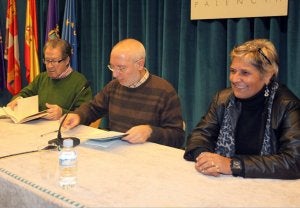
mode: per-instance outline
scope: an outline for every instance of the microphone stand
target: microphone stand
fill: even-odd
[[[82,89],[79,92],[72,102],[70,106],[60,124],[58,131],[57,138],[53,139],[48,141],[48,144],[52,145],[56,145],[57,146],[59,150],[63,147],[63,140],[68,139],[74,140],[73,141],[73,145],[74,147],[80,144],[80,139],[76,137],[68,137],[62,138],[61,133],[61,129],[62,125],[70,112],[76,100],[77,102],[78,98],[87,87],[88,89],[89,83],[90,82],[86,82]]]

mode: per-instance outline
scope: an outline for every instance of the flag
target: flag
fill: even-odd
[[[66,40],[67,41],[71,44],[72,50],[71,63],[71,67],[76,70],[77,70],[77,42],[76,23],[75,5],[75,1],[73,0],[66,0],[65,6],[63,23],[62,30],[62,39]]]
[[[27,79],[28,83],[32,82],[35,77],[40,73],[39,61],[38,56],[38,35],[37,31],[36,10],[36,0],[27,0],[26,18],[25,33],[25,45],[24,49],[25,57],[26,79]]]
[[[58,8],[58,4],[57,0],[49,0],[48,4],[47,21],[46,29],[45,34],[45,43],[48,39],[52,39],[59,38],[59,17]]]
[[[5,79],[6,81],[5,71],[4,60],[3,45],[1,30],[0,31],[0,90],[2,90],[6,88],[6,83]],[[1,25],[0,27],[1,29]]]
[[[18,31],[17,23],[17,19],[16,0],[8,0],[7,6],[6,25],[5,51],[5,53],[4,57],[7,61],[7,88],[9,92],[13,95],[16,95],[21,89],[21,75],[19,57]]]

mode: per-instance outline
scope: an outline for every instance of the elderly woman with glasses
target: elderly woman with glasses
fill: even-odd
[[[300,105],[299,100],[287,87],[278,84],[276,77],[278,73],[278,59],[276,50],[273,44],[269,41],[265,39],[255,39],[242,44],[232,50],[231,55],[230,75],[229,76],[231,87],[218,92],[214,98],[207,113],[197,125],[188,138],[187,145],[184,156],[186,160],[195,161],[195,166],[196,170],[205,175],[217,176],[221,174],[245,177],[246,178],[264,178],[295,179],[300,178]]]
[[[46,71],[41,73],[34,78],[34,80],[21,90],[18,94],[13,97],[11,102],[6,105],[13,109],[17,104],[18,99],[36,95],[39,95],[39,111],[47,110],[48,114],[43,118],[51,120],[58,120],[62,115],[66,113],[77,94],[80,92],[87,82],[86,78],[80,73],[72,69],[70,65],[71,50],[71,46],[67,41],[60,39],[49,39],[44,46],[44,57],[43,61],[46,67]],[[89,87],[81,92],[79,96],[75,101],[72,110],[76,109],[84,102],[92,99],[92,89]]]

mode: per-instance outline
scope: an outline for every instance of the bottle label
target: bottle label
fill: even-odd
[[[60,166],[72,166],[76,165],[77,157],[76,153],[73,151],[69,151],[71,152],[62,152],[59,157],[59,162]]]

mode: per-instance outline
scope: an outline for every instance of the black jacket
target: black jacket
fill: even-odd
[[[235,155],[241,159],[244,165],[244,171],[243,176],[247,178],[269,178],[292,179],[300,178],[300,104],[299,100],[290,90],[283,86],[280,86],[275,96],[272,109],[271,132],[272,147],[274,154],[265,156],[255,155]],[[204,151],[214,152],[216,143],[223,118],[226,105],[228,104],[229,98],[232,93],[231,87],[221,91],[214,97],[214,98],[207,113],[197,125],[188,138],[184,158],[188,160],[194,161],[199,154]]]

